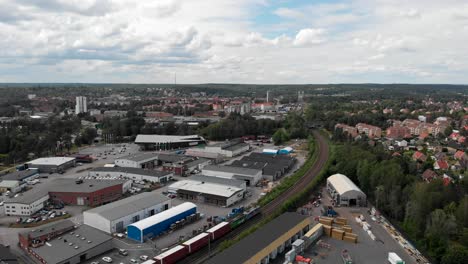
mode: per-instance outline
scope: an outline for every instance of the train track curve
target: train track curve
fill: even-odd
[[[269,216],[281,207],[283,203],[302,190],[318,175],[327,163],[329,156],[329,147],[326,139],[321,135],[319,131],[315,130],[312,133],[318,146],[318,156],[313,166],[292,186],[271,202],[261,208],[261,213],[252,218],[235,229],[223,237],[206,247],[191,255],[179,262],[183,264],[188,263],[195,264],[203,263],[217,252],[222,242],[228,240],[237,238],[243,231],[248,229],[262,220],[265,216]]]

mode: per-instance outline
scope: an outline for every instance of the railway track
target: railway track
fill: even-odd
[[[269,216],[282,206],[282,204],[294,195],[304,189],[320,172],[324,168],[329,156],[329,149],[326,140],[318,131],[314,130],[313,134],[318,144],[318,154],[317,159],[311,169],[292,186],[271,202],[261,208],[261,213],[250,219],[218,240],[212,243],[208,246],[191,255],[178,263],[186,264],[203,263],[218,251],[220,245],[224,241],[237,238],[241,233],[263,220],[265,216]]]

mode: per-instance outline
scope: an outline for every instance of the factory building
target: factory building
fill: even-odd
[[[76,225],[72,221],[68,220],[63,220],[65,221],[56,222],[52,224],[43,226],[39,229],[34,229],[29,231],[21,232],[18,235],[20,248],[27,251],[31,247],[37,247],[45,244],[46,240],[52,239],[74,229]]]
[[[0,177],[0,193],[6,192],[9,191],[13,193],[15,193],[21,190],[24,185],[29,181],[33,180],[39,177],[39,174],[37,169],[27,169],[25,170],[19,171],[15,171],[7,174]]]
[[[141,134],[136,136],[135,143],[143,150],[167,150],[191,147],[206,143],[206,141],[203,137],[196,135],[179,136],[171,135],[145,135]]]
[[[240,201],[244,198],[246,187],[245,181],[236,180],[205,176],[193,176],[185,180],[178,181],[169,186],[169,192],[176,193],[179,198],[182,199],[213,204],[219,206],[230,206]]]
[[[133,154],[129,155],[116,159],[115,158],[114,164],[119,167],[137,168],[144,169],[152,169],[156,167],[157,165],[158,154],[154,153],[136,153],[138,154]]]
[[[349,178],[342,174],[335,174],[327,178],[327,183],[326,187],[334,201],[337,206],[366,206],[367,204],[366,197],[365,193],[360,190]]]
[[[208,176],[232,179],[242,180],[246,181],[247,185],[248,186],[252,185],[253,186],[259,182],[262,177],[262,170],[239,167],[212,165],[203,167],[202,174]]]
[[[65,205],[74,205],[97,206],[111,202],[120,199],[125,191],[131,187],[131,181],[119,180],[80,180],[76,181],[72,179],[57,179],[52,181],[48,187],[50,197],[53,202],[57,203],[61,203]]]
[[[45,158],[40,158],[30,161],[26,163],[29,169],[30,168],[34,168],[39,170],[39,172],[44,173],[50,173],[63,172],[67,170],[68,168],[76,166],[75,165],[75,158],[71,157],[49,157]]]
[[[217,143],[212,145],[208,145],[203,148],[199,148],[191,149],[187,150],[191,156],[195,156],[200,153],[200,157],[205,157],[204,153],[209,153],[208,156],[212,154],[220,155],[224,157],[228,157],[229,158],[237,156],[249,150],[250,146],[239,139],[235,140]]]
[[[129,225],[127,228],[128,238],[129,238],[142,243],[147,239],[160,235],[160,234],[169,230],[172,224],[189,216],[197,213],[197,207],[194,203],[187,202],[171,208],[158,214],[152,216]]]
[[[98,207],[88,210],[83,213],[84,223],[95,228],[110,234],[115,233],[120,233],[125,232],[126,227],[131,224],[169,209],[171,205],[171,199],[163,195],[152,192],[145,192],[140,194],[136,195],[120,200]]]
[[[296,161],[295,157],[291,157],[286,155],[272,155],[261,153],[252,153],[249,155],[244,157],[240,160],[234,161],[230,166],[245,168],[257,169],[261,169],[262,171],[263,178],[273,181],[279,179],[292,169]]]
[[[93,258],[111,250],[114,248],[111,236],[84,224],[65,233],[60,234],[60,236],[54,238],[50,238],[41,245],[34,245],[28,248],[27,252],[41,263],[50,264],[76,264],[85,262]]]
[[[122,178],[141,181],[143,180],[154,183],[166,183],[171,179],[174,174],[171,172],[164,171],[148,170],[138,168],[126,167],[128,168],[122,167],[99,167],[93,169],[88,172],[88,176],[95,177],[111,177]]]
[[[47,192],[43,191],[39,191],[31,190],[21,195],[4,202],[4,209],[6,215],[15,216],[29,216],[44,208],[45,204],[49,200],[49,196]]]
[[[297,239],[302,237],[310,228],[311,224],[311,218],[292,212],[287,212],[276,218],[254,232],[229,248],[216,255],[205,263],[210,264],[237,264],[241,263],[258,264],[268,264],[272,260],[276,259],[278,255],[287,252],[286,249],[291,247],[292,243]]]

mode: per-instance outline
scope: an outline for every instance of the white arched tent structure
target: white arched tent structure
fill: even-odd
[[[366,194],[360,190],[360,188],[355,185],[348,177],[342,174],[335,174],[327,178],[327,189],[334,201],[337,206],[366,206]]]

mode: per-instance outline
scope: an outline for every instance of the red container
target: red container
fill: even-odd
[[[223,236],[232,230],[231,229],[229,222],[222,222],[217,225],[207,230],[206,233],[210,234],[210,236],[211,240],[215,240]]]
[[[203,247],[209,243],[210,235],[207,233],[202,233],[188,240],[182,244],[183,246],[187,247],[188,251],[189,254],[195,252],[199,249]]]
[[[168,250],[153,258],[156,262],[158,264],[172,264],[186,257],[188,253],[187,247],[180,245],[177,246],[172,248]]]

